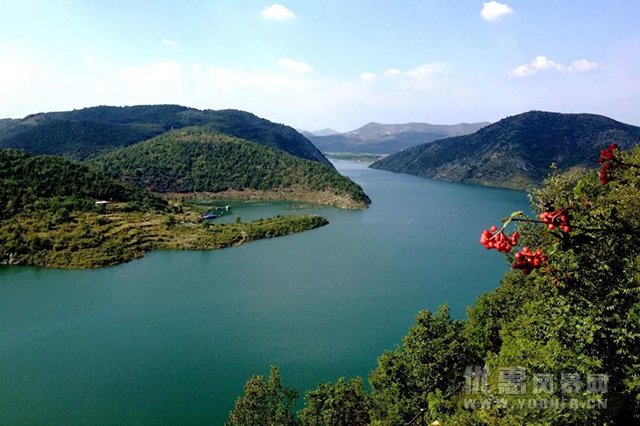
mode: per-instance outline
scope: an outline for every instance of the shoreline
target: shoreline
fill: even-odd
[[[49,230],[36,216],[25,216],[15,219],[14,224],[30,230],[20,238],[22,250],[0,246],[0,266],[29,266],[49,269],[86,270],[119,265],[142,257],[149,252],[159,250],[214,250],[238,246],[254,241],[294,234],[319,228],[330,223],[325,217],[311,214],[279,216],[232,224],[203,222],[195,211],[190,209],[180,214],[144,213],[140,212],[128,213],[119,211],[105,214],[93,213],[78,213],[68,222]]]
[[[222,200],[259,201],[284,201],[312,203],[349,210],[360,210],[367,209],[368,205],[362,202],[358,202],[346,196],[324,191],[309,191],[302,189],[258,190],[252,189],[237,190],[231,189],[225,191],[215,192],[164,193],[158,194],[170,200],[186,201],[193,200],[213,200],[218,199]]]

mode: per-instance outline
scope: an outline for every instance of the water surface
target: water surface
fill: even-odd
[[[382,352],[398,343],[419,309],[434,309],[447,302],[455,316],[464,319],[466,307],[480,294],[494,288],[507,267],[498,254],[486,252],[478,243],[479,233],[512,211],[528,208],[525,195],[521,192],[439,182],[371,169],[357,163],[336,160],[337,168],[362,185],[374,202],[367,211],[344,211],[327,207],[308,210],[327,216],[331,224],[306,233],[252,243],[236,248],[207,252],[158,251],[132,263],[91,271],[63,271],[22,267],[0,268],[0,424],[223,424],[245,382],[253,373],[268,374],[270,364],[278,364],[285,384],[303,390],[342,376],[367,375]],[[246,220],[292,211],[292,203],[233,204],[233,212]]]

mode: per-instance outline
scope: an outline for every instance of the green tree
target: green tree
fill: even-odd
[[[289,426],[298,424],[292,410],[298,395],[296,390],[282,387],[281,378],[277,367],[272,365],[268,382],[263,376],[257,375],[248,380],[245,385],[243,395],[236,400],[235,408],[230,414],[227,426]]]
[[[365,426],[370,424],[370,412],[371,404],[370,397],[365,393],[362,378],[355,378],[347,382],[344,378],[340,378],[336,383],[328,383],[320,384],[313,390],[307,392],[305,396],[306,403],[304,408],[299,413],[299,417],[303,426]]]
[[[486,424],[535,424],[558,425],[609,424],[636,424],[640,419],[640,272],[640,175],[636,167],[622,167],[615,170],[612,180],[606,185],[600,184],[595,173],[581,177],[558,175],[550,177],[543,188],[534,193],[534,208],[538,213],[564,208],[571,212],[572,231],[563,233],[529,221],[520,224],[519,229],[525,245],[542,249],[549,257],[548,263],[527,277],[516,271],[508,273],[499,288],[481,298],[470,311],[464,334],[483,355],[490,370],[513,366],[522,367],[530,378],[534,374],[551,374],[555,381],[554,391],[548,395],[517,395],[505,409],[489,409],[480,414]],[[570,398],[579,403],[578,408],[553,407],[541,410],[519,405],[522,399]],[[588,392],[589,376],[599,373],[607,377],[607,393]],[[580,388],[568,395],[561,387],[562,374],[576,375]],[[472,424],[480,415],[464,420],[460,410],[450,421],[456,424]],[[640,149],[622,158],[628,164],[640,164]],[[490,382],[490,397],[500,397],[495,375]],[[606,407],[597,405],[606,400]]]
[[[425,310],[420,312],[416,318],[416,324],[410,328],[408,335],[404,337],[402,346],[384,353],[378,360],[378,367],[371,373],[370,382],[373,390],[374,410],[374,417],[380,424],[387,425],[403,424],[415,416],[420,410],[428,407],[430,399],[434,399],[433,393],[439,391],[446,395],[454,393],[461,386],[466,367],[470,365],[476,365],[481,362],[462,335],[464,322],[451,319],[448,306],[440,306],[435,314]]]

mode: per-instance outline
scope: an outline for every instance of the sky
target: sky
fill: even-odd
[[[425,122],[439,124],[491,121],[531,110],[599,113],[633,125],[640,125],[640,1],[636,0],[366,0],[182,0],[0,0],[0,118],[19,118],[32,113],[75,109],[99,105],[178,104],[204,109],[241,109],[299,129],[314,130],[329,127],[343,132],[372,121],[386,123]]]

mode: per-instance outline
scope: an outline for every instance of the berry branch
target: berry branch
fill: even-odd
[[[629,235],[640,235],[640,229],[626,229],[604,228],[595,228],[587,227],[572,225],[571,228],[577,230],[585,232],[594,232],[607,233]],[[546,222],[539,220],[524,218],[511,218],[507,220],[516,222],[520,222],[535,223],[546,224]],[[567,234],[570,231],[566,231]]]
[[[519,234],[516,230],[510,237],[505,232],[506,227],[512,222],[525,222],[545,225],[549,231],[559,230],[562,234],[564,241],[569,241],[566,237],[575,230],[587,233],[606,233],[617,234],[640,235],[640,229],[633,229],[597,228],[581,226],[576,226],[571,223],[572,216],[568,208],[562,208],[555,210],[548,208],[547,210],[539,214],[537,219],[530,219],[521,211],[513,212],[509,218],[503,219],[503,225],[499,231],[496,225],[483,231],[480,238],[480,243],[488,250],[495,249],[500,252],[507,254],[518,244]],[[622,161],[617,143],[613,143],[601,151],[598,161],[601,166],[599,177],[601,184],[605,185],[614,179],[613,173],[616,169],[627,168],[636,168],[640,169],[640,165],[627,163]],[[540,247],[534,251],[525,246],[515,254],[515,259],[511,266],[515,269],[520,269],[526,276],[534,269],[539,268],[549,260]]]
[[[613,173],[615,169],[624,168],[640,168],[640,165],[625,162],[621,160],[620,155],[619,148],[616,143],[613,143],[605,149],[601,150],[598,162],[601,166],[599,174],[600,182],[604,185],[608,184],[613,178]]]

